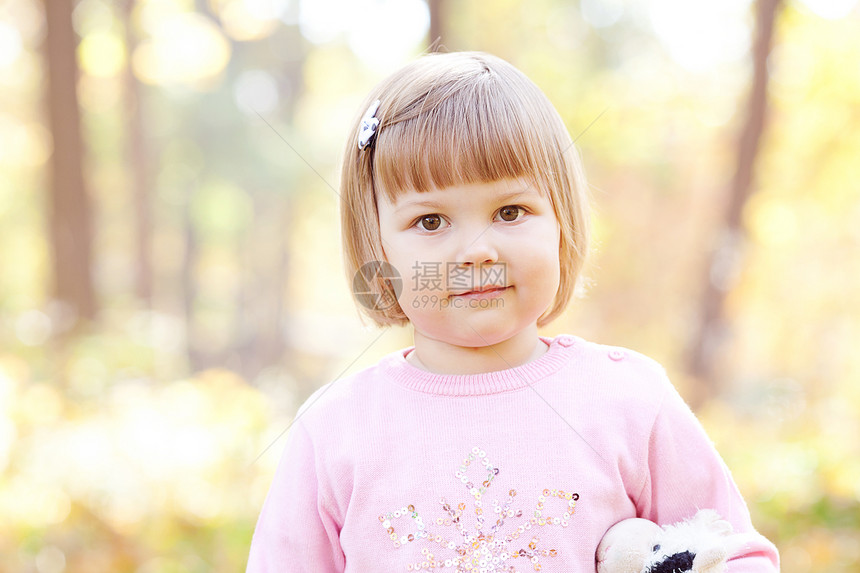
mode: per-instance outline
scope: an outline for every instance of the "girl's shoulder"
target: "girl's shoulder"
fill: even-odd
[[[655,400],[659,402],[666,393],[676,391],[668,377],[665,367],[654,359],[634,350],[620,346],[609,345],[588,341],[579,337],[569,336],[574,342],[570,348],[575,351],[569,364],[575,373],[583,375],[581,379],[597,394],[622,395],[631,400]]]
[[[318,416],[325,418],[338,415],[342,411],[353,411],[361,406],[361,401],[367,399],[367,389],[374,377],[379,364],[367,367],[357,372],[335,378],[326,383],[311,394],[299,408],[296,414],[296,419],[306,415],[310,420],[312,411]]]
[[[566,338],[573,341],[571,347],[576,349],[580,360],[598,367],[602,366],[610,369],[626,371],[637,371],[644,374],[660,377],[665,377],[666,373],[665,368],[656,360],[644,354],[628,348],[592,342],[576,336],[562,335]]]

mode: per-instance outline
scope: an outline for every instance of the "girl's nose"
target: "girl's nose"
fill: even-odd
[[[457,263],[464,265],[476,265],[497,263],[499,257],[496,247],[491,239],[489,228],[482,228],[469,233],[465,233],[457,257]]]

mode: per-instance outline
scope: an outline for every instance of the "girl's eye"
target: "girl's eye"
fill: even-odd
[[[437,230],[441,227],[442,223],[442,218],[438,215],[432,214],[434,215],[427,215],[423,216],[417,221],[417,225],[424,230],[431,231]]]
[[[501,208],[498,213],[502,221],[512,222],[520,218],[520,215],[525,213],[525,211],[522,207],[514,205],[510,205]]]

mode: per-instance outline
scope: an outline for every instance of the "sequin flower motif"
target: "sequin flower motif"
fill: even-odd
[[[452,501],[442,498],[438,501],[444,516],[427,523],[413,503],[381,515],[377,518],[397,549],[415,542],[423,543],[421,560],[407,564],[406,570],[449,569],[456,571],[475,573],[520,573],[543,570],[543,559],[557,557],[557,549],[545,547],[540,538],[539,528],[556,526],[567,527],[579,498],[579,494],[555,489],[545,489],[538,495],[536,507],[530,515],[515,506],[517,491],[511,488],[504,503],[494,500],[489,508],[484,505],[483,497],[499,473],[499,469],[491,463],[484,450],[474,446],[455,473],[456,478],[463,484],[471,497],[471,512],[464,501]],[[475,461],[487,472],[484,480],[475,484],[467,474]]]

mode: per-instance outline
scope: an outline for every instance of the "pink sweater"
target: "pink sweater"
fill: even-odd
[[[594,573],[596,547],[609,526],[636,515],[664,524],[690,517],[700,508],[714,508],[739,531],[753,532],[748,510],[728,471],[699,424],[656,362],[629,350],[603,346],[565,335],[546,341],[550,349],[539,359],[509,370],[473,375],[438,375],[415,368],[404,359],[410,348],[386,356],[375,366],[322,387],[302,406],[290,431],[287,446],[257,524],[247,569],[248,573],[445,571]],[[730,573],[779,571],[776,548],[762,537],[729,562]]]

